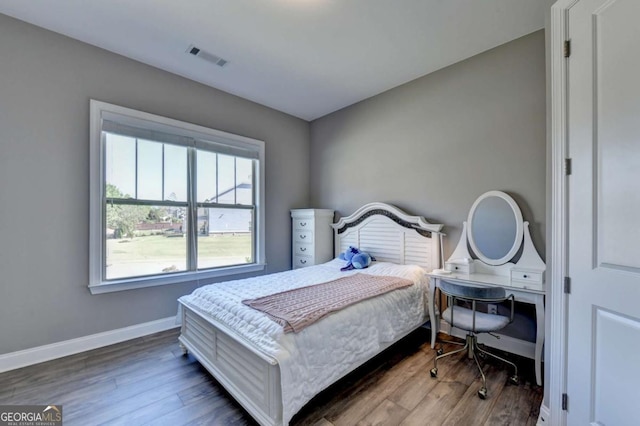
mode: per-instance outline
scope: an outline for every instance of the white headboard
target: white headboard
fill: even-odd
[[[372,255],[379,261],[385,261],[400,264],[415,264],[421,266],[428,271],[441,267],[441,252],[440,248],[442,224],[432,224],[428,222],[422,216],[411,216],[394,206],[379,202],[374,202],[363,206],[351,215],[340,219],[337,223],[333,224],[334,232],[334,244],[336,256],[343,252],[350,246],[354,246]]]

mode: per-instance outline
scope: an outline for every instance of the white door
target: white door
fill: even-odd
[[[567,393],[568,397],[567,421],[569,425],[640,425],[640,0],[579,0],[569,11],[568,29],[571,42],[571,52],[568,61],[568,149],[572,164],[572,174],[568,177],[569,215],[569,249],[568,266],[572,292],[568,297]]]

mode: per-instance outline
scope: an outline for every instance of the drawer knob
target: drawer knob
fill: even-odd
[[[524,278],[528,278],[528,275],[524,274],[523,277]]]
[[[304,225],[305,227],[307,223],[305,222],[300,222],[300,226],[304,227]]]
[[[300,237],[300,239],[305,239],[306,237],[307,236],[302,234],[298,237]]]
[[[455,269],[457,270],[460,268],[457,266],[455,266]]]
[[[300,251],[305,252],[306,251],[306,247],[300,247]]]
[[[305,260],[300,260],[301,264],[306,264],[307,261]]]

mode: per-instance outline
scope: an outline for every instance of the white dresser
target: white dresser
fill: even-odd
[[[322,263],[326,262],[332,259],[334,250],[333,245],[333,231],[330,225],[333,223],[334,211],[327,209],[295,209],[291,211],[292,223],[292,268],[295,269]]]

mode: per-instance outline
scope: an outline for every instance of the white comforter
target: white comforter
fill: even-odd
[[[416,285],[367,300],[330,315],[298,333],[284,333],[283,328],[261,312],[242,304],[242,300],[260,297],[304,286],[325,282],[359,272],[355,270],[344,272],[339,270],[346,263],[338,258],[321,265],[252,278],[206,285],[179,299],[182,303],[225,324],[237,332],[240,337],[253,343],[258,351],[276,360],[280,364],[283,405],[283,420],[286,425],[293,415],[314,396],[348,372],[354,363],[366,360],[379,352],[382,346],[393,341],[423,323],[427,314],[428,279],[420,266],[376,262],[363,272],[375,275],[395,275],[412,280]]]

